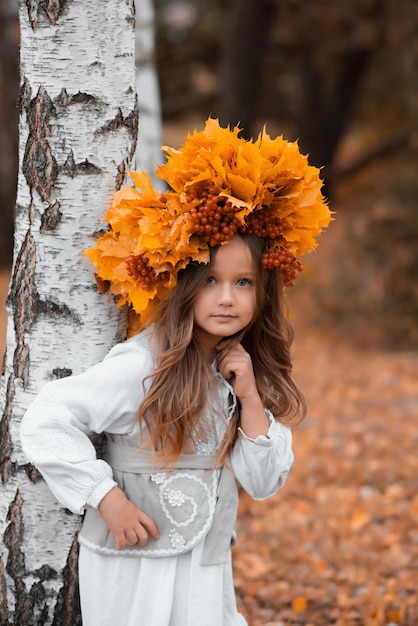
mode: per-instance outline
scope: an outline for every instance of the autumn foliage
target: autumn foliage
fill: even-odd
[[[209,118],[204,129],[188,135],[181,150],[165,147],[168,162],[157,169],[157,174],[170,188],[164,193],[156,190],[145,172],[131,173],[135,187],[127,187],[117,192],[105,218],[111,227],[86,253],[96,266],[99,279],[109,283],[111,293],[117,296],[119,307],[128,302],[146,325],[156,305],[176,285],[177,273],[191,262],[209,262],[209,247],[228,242],[236,232],[250,232],[267,238],[281,253],[276,260],[279,267],[283,266],[285,284],[291,285],[300,267],[296,259],[316,248],[316,237],[331,221],[331,213],[321,192],[322,184],[318,168],[309,165],[307,157],[301,154],[297,145],[282,138],[271,139],[265,129],[254,142],[239,137],[240,129],[221,128],[217,120]]]
[[[238,522],[238,542],[234,552],[235,577],[240,606],[251,626],[416,626],[418,622],[418,499],[416,485],[418,466],[417,446],[418,438],[416,374],[418,370],[417,352],[391,353],[359,350],[329,334],[316,334],[311,327],[303,330],[296,328],[295,357],[295,376],[307,395],[309,416],[294,432],[295,463],[285,486],[274,498],[256,503],[241,492]]]

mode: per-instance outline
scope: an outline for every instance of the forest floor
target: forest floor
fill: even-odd
[[[256,502],[241,493],[238,526],[238,543],[234,550],[235,581],[240,608],[251,626],[414,626],[418,625],[418,352],[391,352],[355,347],[333,333],[315,330],[295,317],[294,375],[307,396],[309,408],[308,416],[294,431],[295,462],[284,489],[268,501]],[[0,277],[0,297],[5,298],[8,277],[4,273]],[[1,335],[4,340],[5,316],[1,306]]]
[[[294,346],[294,369],[296,378],[306,395],[309,407],[308,417],[294,431],[295,462],[285,486],[275,497],[263,502],[255,502],[241,493],[238,527],[238,542],[234,552],[235,577],[240,606],[251,626],[414,626],[418,625],[418,352],[401,353],[355,348],[334,336],[308,328],[297,328]]]

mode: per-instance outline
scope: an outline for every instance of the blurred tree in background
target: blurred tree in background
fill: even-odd
[[[18,157],[18,139],[17,128],[18,124],[17,97],[19,85],[18,56],[19,34],[17,1],[11,0],[0,0],[0,268],[11,265],[13,240],[13,208],[16,196]]]
[[[418,345],[418,209],[415,202],[418,192],[418,6],[415,0],[254,0],[201,0],[197,2],[156,0],[159,19],[157,54],[164,119],[179,123],[189,116],[194,124],[211,114],[220,117],[222,123],[241,124],[247,137],[257,135],[265,122],[271,135],[283,133],[287,139],[296,139],[315,165],[322,167],[328,195],[337,218],[322,239],[319,253],[306,259],[304,273],[295,289],[297,297],[307,300],[301,310],[308,311],[309,321],[337,329],[363,345],[381,345],[403,349]]]
[[[193,3],[180,0],[157,0],[159,23],[157,58],[165,117],[172,117],[194,109],[219,115],[223,123],[240,123],[248,137],[259,131],[260,121],[274,122],[298,139],[319,167],[330,166],[327,178],[335,177],[335,159],[344,136],[355,123],[366,122],[388,135],[374,149],[384,151],[396,148],[407,140],[405,131],[416,130],[417,87],[414,83],[418,69],[418,7],[413,0],[316,0],[307,3],[302,0],[201,0]]]
[[[313,322],[338,326],[363,341],[384,341],[385,345],[404,348],[418,343],[418,210],[416,206],[418,151],[418,4],[413,0],[212,0],[155,0],[157,27],[156,59],[160,82],[163,122],[179,127],[179,144],[185,131],[200,126],[208,115],[218,116],[223,124],[239,122],[246,136],[256,136],[265,122],[270,135],[284,134],[287,139],[297,139],[314,164],[322,168],[328,194],[338,218],[321,242],[320,253],[308,261],[298,289],[307,293]],[[1,89],[2,107],[11,100],[15,87],[10,73],[10,90]],[[10,204],[1,202],[1,224],[10,213]],[[0,0],[0,16],[14,0]],[[1,150],[11,152],[5,146],[2,126]]]

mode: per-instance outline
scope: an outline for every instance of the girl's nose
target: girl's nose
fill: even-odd
[[[227,284],[223,284],[225,285],[221,285],[221,289],[220,290],[218,299],[219,303],[225,305],[229,305],[233,303],[234,297],[233,299],[233,294],[231,286]]]

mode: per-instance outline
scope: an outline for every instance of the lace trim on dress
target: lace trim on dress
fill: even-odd
[[[148,508],[147,513],[152,507],[152,515],[160,532],[160,538],[156,540],[150,539],[146,547],[129,547],[118,551],[114,546],[114,539],[101,521],[100,515],[96,509],[88,509],[79,539],[80,543],[94,551],[109,555],[130,556],[147,556],[152,557],[176,555],[188,551],[206,536],[212,524],[216,506],[219,471],[212,472],[206,469],[208,479],[206,481],[190,472],[174,472],[168,476],[164,473],[151,474],[149,482],[143,474],[136,474],[136,482],[141,493],[145,482]],[[135,502],[135,493],[128,494],[130,499]],[[159,503],[159,513],[155,505],[157,498]],[[154,484],[153,494],[149,487]]]

